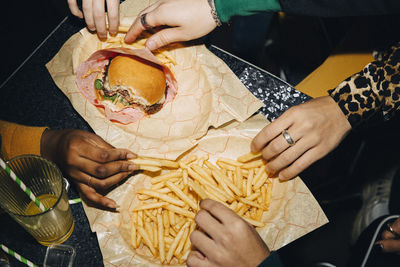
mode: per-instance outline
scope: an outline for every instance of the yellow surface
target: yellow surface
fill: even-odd
[[[335,54],[328,57],[321,66],[320,66],[309,75],[294,88],[314,98],[328,95],[327,91],[336,87],[345,79],[363,69],[366,65],[374,60],[371,53],[345,53],[341,54]]]

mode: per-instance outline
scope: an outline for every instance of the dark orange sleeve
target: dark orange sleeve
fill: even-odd
[[[0,120],[1,154],[3,159],[7,160],[18,155],[25,154],[33,154],[40,155],[40,142],[42,134],[47,127],[37,127],[25,126]]]

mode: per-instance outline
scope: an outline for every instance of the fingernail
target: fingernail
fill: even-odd
[[[133,154],[131,153],[130,153],[127,154],[127,159],[132,159],[137,157]]]
[[[133,171],[138,169],[138,166],[134,164],[130,164],[128,167],[129,172],[130,171]]]
[[[250,148],[252,153],[253,152],[257,152],[255,150],[255,146],[252,142]]]
[[[151,40],[146,43],[146,47],[150,50],[154,50],[156,47],[154,41]]]
[[[112,209],[116,209],[118,206],[114,203],[108,203],[107,206],[108,207]]]

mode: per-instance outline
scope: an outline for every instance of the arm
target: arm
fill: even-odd
[[[279,174],[279,178],[283,180],[291,179],[335,148],[352,129],[358,129],[362,127],[367,127],[373,123],[393,117],[398,110],[400,105],[398,84],[400,83],[400,43],[379,55],[379,60],[369,64],[360,72],[343,81],[338,87],[330,91],[331,96],[317,98],[295,107],[289,109],[277,119],[262,129],[253,140],[251,148],[255,152],[262,151],[263,156],[268,162],[266,167],[269,172]],[[292,147],[288,144],[281,134],[283,130],[287,130],[295,142]]]
[[[351,125],[353,129],[358,129],[383,120],[389,120],[399,110],[400,102],[400,91],[399,87],[400,81],[400,42],[389,49],[377,55],[378,60],[369,64],[361,71],[345,80],[336,88],[329,91],[330,94],[341,109]]]
[[[328,0],[279,0],[283,11],[289,13],[304,15],[327,17],[357,16],[374,15],[397,14],[400,10],[400,1],[396,0],[338,0],[334,1]]]
[[[40,141],[42,134],[46,129],[46,127],[34,127],[24,126],[14,123],[4,121],[0,120],[1,155],[4,160],[7,160],[19,155],[24,154],[31,154],[40,155]]]

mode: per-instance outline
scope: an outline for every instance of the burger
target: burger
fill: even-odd
[[[133,55],[121,54],[109,59],[109,64],[98,75],[94,82],[94,86],[98,100],[106,105],[113,111],[119,111],[126,108],[133,108],[138,109],[147,114],[153,114],[161,109],[165,101],[167,84],[165,74],[161,66],[152,62],[146,60]]]

